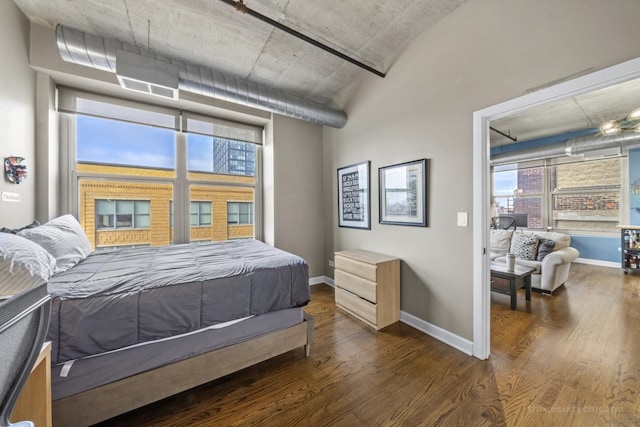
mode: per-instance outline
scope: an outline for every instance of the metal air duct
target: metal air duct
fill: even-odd
[[[640,133],[634,132],[624,132],[619,134],[602,136],[600,134],[584,136],[570,139],[562,143],[549,145],[549,146],[506,153],[499,154],[491,156],[490,162],[492,166],[499,165],[566,156],[573,156],[585,154],[591,151],[600,150],[617,147],[624,148],[640,143]]]
[[[56,29],[56,39],[60,55],[65,61],[114,73],[117,73],[116,54],[119,50],[139,56],[142,62],[146,58],[153,61],[160,61],[178,68],[178,89],[193,92],[219,99],[268,111],[290,117],[337,128],[343,128],[347,119],[345,112],[308,100],[287,94],[283,91],[266,87],[201,66],[186,63],[117,41],[96,36],[71,28],[58,25]]]

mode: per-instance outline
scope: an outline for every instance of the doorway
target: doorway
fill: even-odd
[[[473,119],[473,248],[473,356],[483,360],[490,356],[490,301],[489,278],[489,253],[488,248],[490,211],[489,200],[491,192],[489,170],[489,127],[491,121],[570,97],[596,90],[640,77],[640,57],[551,87],[550,87],[474,112]]]

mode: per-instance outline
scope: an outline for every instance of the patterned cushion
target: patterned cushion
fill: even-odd
[[[516,257],[526,260],[536,260],[536,255],[538,243],[538,237],[534,235],[527,235],[519,233],[514,233],[512,238],[511,251]]]
[[[538,246],[537,251],[537,261],[542,261],[547,255],[553,251],[556,243],[552,240],[544,238],[539,238]]]

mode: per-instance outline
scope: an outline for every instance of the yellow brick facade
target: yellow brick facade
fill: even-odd
[[[93,249],[105,247],[138,245],[161,246],[170,244],[173,240],[173,231],[170,225],[170,203],[173,199],[173,185],[169,183],[160,183],[111,180],[107,178],[82,178],[79,182],[79,220],[88,237]],[[190,201],[210,201],[212,205],[212,226],[191,227],[190,233],[191,241],[220,241],[237,238],[249,238],[254,236],[254,225],[227,225],[227,202],[254,202],[254,189],[250,187],[235,187],[224,183],[235,183],[252,184],[256,181],[253,177],[195,173],[189,173],[189,179],[208,180],[216,184],[192,184],[190,190]],[[150,204],[150,229],[124,229],[96,230],[95,217],[95,201],[100,199],[113,200],[148,200]],[[128,175],[150,177],[173,178],[173,171],[80,164],[77,172],[98,173],[104,175]]]
[[[227,202],[253,202],[254,196],[254,189],[245,187],[233,187],[202,185],[192,185],[190,189],[190,201],[212,201],[212,223],[211,227],[199,227],[191,229],[191,241],[202,240],[222,241],[232,238],[240,238],[253,237],[253,225],[227,225]]]

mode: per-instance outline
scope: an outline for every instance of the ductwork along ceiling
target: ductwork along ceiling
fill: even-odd
[[[337,127],[345,126],[346,116],[334,103],[334,99],[356,80],[370,76],[376,78],[387,73],[402,50],[419,35],[468,0],[409,0],[401,2],[394,0],[320,0],[310,1],[276,0],[180,0],[171,1],[141,0],[13,0],[32,22],[50,27],[58,27],[58,45],[65,60],[117,73],[117,50],[177,67],[179,77],[179,90],[190,91],[252,106],[305,120]],[[269,20],[289,28],[335,51],[336,55],[294,36],[268,23]],[[242,7],[248,7],[267,20],[257,19],[249,13],[242,13]],[[355,63],[380,72],[375,76]],[[338,55],[343,55],[355,61],[348,61]],[[133,79],[124,83],[136,84]],[[144,66],[144,61],[133,60]],[[234,10],[234,3],[241,12]]]
[[[57,45],[62,58],[66,61],[118,74],[120,81],[148,83],[150,93],[158,94],[163,90],[180,89],[244,105],[262,109],[304,120],[340,128],[346,124],[346,113],[312,101],[300,98],[213,70],[203,67],[160,56],[113,40],[105,39],[70,28],[58,26],[56,30]],[[122,72],[119,63],[125,61],[129,72]],[[167,83],[175,80],[175,85]]]
[[[605,136],[598,134],[574,138],[572,138],[562,143],[554,144],[547,146],[517,151],[501,154],[491,156],[491,165],[495,165],[510,164],[535,160],[548,159],[567,156],[579,156],[591,152],[600,151],[617,148],[626,148],[640,144],[640,133],[636,132],[626,132],[615,135],[609,135]]]

